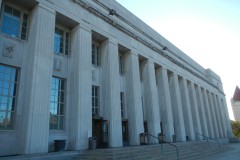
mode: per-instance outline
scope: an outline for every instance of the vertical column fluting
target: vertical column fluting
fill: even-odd
[[[222,108],[223,107],[220,99],[218,95],[216,95],[217,104],[218,106],[218,110],[220,118],[220,121],[222,126],[223,138],[226,138],[227,136],[227,130],[226,123]]]
[[[219,138],[219,135],[216,117],[214,109],[214,106],[211,92],[207,92],[209,102],[209,106],[211,114],[211,116],[213,124],[214,137],[212,138]]]
[[[194,128],[195,133],[197,133],[202,134],[201,126],[200,121],[199,115],[197,102],[196,93],[194,85],[194,83],[190,82],[189,81],[188,86],[189,94],[191,107],[192,115],[193,122]],[[195,134],[196,138],[196,140],[201,140],[203,139],[202,136],[197,135]]]
[[[51,81],[52,77],[53,55],[54,39],[55,17],[56,16],[55,11],[39,3],[33,10],[31,15],[28,44],[28,56],[23,60],[23,64],[24,64],[22,69],[26,71],[26,77],[25,96],[23,112],[21,125],[22,127],[20,128],[21,136],[17,141],[19,150],[18,153],[25,154],[47,152],[48,150],[49,124],[49,114]]]
[[[161,132],[160,129],[160,121],[159,106],[158,102],[156,81],[155,74],[155,69],[154,64],[152,61],[148,60],[146,60],[144,65],[142,69],[143,87],[143,93],[144,103],[146,114],[147,125],[148,129],[148,133],[152,134],[152,135],[156,136]],[[157,139],[150,137],[150,143],[157,143],[158,141]]]
[[[212,118],[212,116],[210,111],[208,98],[206,90],[207,89],[203,89],[202,92],[203,96],[203,100],[205,108],[205,112],[206,116],[208,129],[209,133],[209,136],[213,138],[214,137],[216,136],[214,136],[213,123],[211,116]]]
[[[223,131],[220,117],[219,112],[219,108],[218,110],[219,107],[217,101],[216,96],[213,92],[212,96],[213,98],[214,109],[216,117],[218,129],[219,137],[220,138],[224,137],[223,136]]]
[[[109,129],[108,133],[109,133],[108,137],[109,141],[109,147],[118,147],[122,146],[122,127],[120,101],[120,81],[119,68],[118,49],[118,45],[114,39],[108,39],[110,40],[106,41],[102,44],[103,57],[102,61],[103,63],[102,65],[103,69],[102,74],[103,72],[102,81],[103,85],[102,86],[104,95],[103,96],[103,100],[105,115],[108,121]]]
[[[176,138],[177,141],[186,141],[186,137],[184,121],[183,116],[182,105],[180,93],[178,78],[178,75],[175,73],[170,73],[169,76],[169,84],[171,99],[172,109],[173,113],[174,127]]]
[[[225,119],[227,124],[228,133],[227,133],[229,138],[233,138],[234,137],[231,125],[231,122],[229,117],[229,113],[227,107],[226,98],[223,96],[221,100],[222,102],[223,107],[225,115]]]
[[[181,97],[183,113],[185,126],[186,134],[187,137],[188,135],[189,140],[195,140],[195,136],[193,124],[192,113],[190,104],[188,88],[187,87],[187,82],[185,78],[181,78],[179,81]]]
[[[204,107],[202,94],[201,92],[201,88],[199,86],[195,86],[197,98],[198,104],[199,115],[201,124],[202,131],[203,135],[208,136],[209,136],[207,125],[205,111]]]
[[[174,141],[172,139],[172,135],[174,135],[173,119],[171,101],[169,87],[167,71],[167,69],[163,67],[156,69],[156,73],[158,92],[158,96],[160,108],[161,118],[162,126],[163,130],[162,131],[165,136],[166,140],[166,141],[170,142]]]
[[[71,115],[70,119],[71,123],[70,127],[71,133],[71,148],[75,150],[86,149],[88,148],[88,137],[92,132],[92,116],[91,111],[92,113],[91,107],[92,109],[91,102],[91,47],[92,39],[91,30],[81,25],[74,28],[71,41],[72,43],[72,54],[70,58],[69,68],[70,86],[70,94],[69,98],[71,99],[71,107],[70,109]]]
[[[129,134],[129,144],[132,145],[138,145],[140,144],[139,139],[139,134],[144,132],[143,123],[143,116],[142,112],[143,112],[142,108],[141,97],[141,86],[139,68],[139,64],[138,55],[134,53],[129,53],[127,54],[126,55],[126,61],[125,65],[126,65],[125,69],[126,81],[126,92],[127,94],[126,99],[128,106],[128,114]]]

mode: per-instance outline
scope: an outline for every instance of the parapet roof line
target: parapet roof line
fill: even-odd
[[[132,37],[154,51],[160,54],[164,57],[180,67],[189,72],[193,75],[204,81],[210,85],[215,88],[221,93],[225,95],[222,91],[210,82],[205,78],[200,75],[191,69],[175,59],[156,47],[151,44],[142,38],[136,35],[131,31],[130,31],[113,20],[107,16],[91,6],[85,2],[84,2],[81,0],[71,0],[73,1],[81,6],[87,10],[100,18],[111,25],[115,27],[126,34]],[[114,15],[135,29],[149,39],[163,48],[167,46],[165,46],[163,45],[146,33],[125,19],[115,12]],[[113,9],[111,9],[102,3],[98,0],[91,0],[93,1],[101,6],[109,12],[112,10]],[[196,69],[196,68],[180,57],[174,53],[174,52],[167,48],[166,50],[175,56],[183,61],[190,66]]]

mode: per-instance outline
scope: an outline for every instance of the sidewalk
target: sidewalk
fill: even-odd
[[[231,146],[232,150],[226,152],[220,153],[212,157],[207,159],[208,160],[240,160],[240,143],[230,143],[230,148]]]

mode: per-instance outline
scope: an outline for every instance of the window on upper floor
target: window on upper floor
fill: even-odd
[[[18,83],[18,69],[0,64],[0,130],[8,130],[13,129],[14,121],[15,108],[16,108],[15,104],[16,100],[16,95]]]
[[[54,53],[58,55],[69,55],[70,47],[70,37],[69,32],[66,31],[58,27],[55,28],[54,41]]]
[[[119,56],[119,71],[120,75],[123,75],[124,73],[124,61],[123,56],[121,53]]]
[[[98,44],[94,43],[92,43],[92,65],[94,65],[96,67],[100,66],[100,46]]]
[[[50,109],[50,122],[49,126],[50,130],[63,130],[64,128],[64,116],[65,98],[65,80],[61,78],[53,77],[52,76],[51,87],[51,92]]]
[[[99,110],[100,102],[99,104],[100,100],[99,87],[100,86],[94,86],[93,84],[92,89],[92,115],[95,116],[99,116]]]
[[[125,105],[124,92],[120,92],[120,99],[121,113],[121,117],[124,118],[124,113]]]
[[[24,40],[25,40],[27,36],[27,32],[28,16],[27,14],[20,11],[21,10],[15,9],[15,8],[5,4],[3,4],[1,10],[1,20],[0,22],[1,32],[12,37],[16,38],[20,38]]]

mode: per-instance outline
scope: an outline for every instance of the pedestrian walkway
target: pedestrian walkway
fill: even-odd
[[[230,150],[225,152],[219,153],[210,158],[206,159],[209,160],[240,160],[240,143],[230,143],[230,147],[233,149]]]

